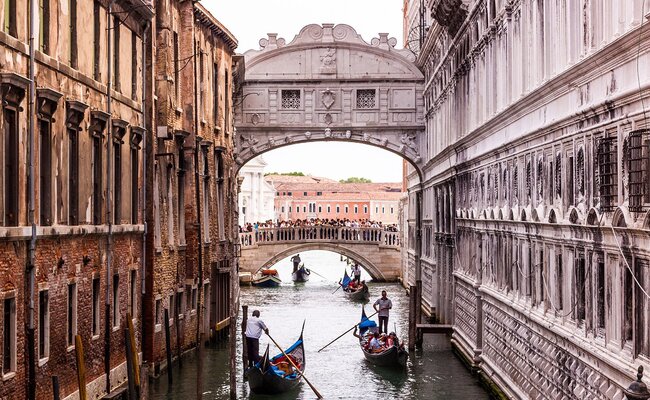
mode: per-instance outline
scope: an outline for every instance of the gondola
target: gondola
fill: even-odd
[[[408,357],[408,351],[405,349],[403,344],[394,345],[380,353],[372,353],[366,350],[364,346],[364,337],[366,333],[373,333],[378,330],[376,323],[373,321],[368,319],[363,308],[362,313],[360,327],[359,343],[364,356],[370,363],[378,366],[382,366],[404,368]]]
[[[307,282],[309,279],[311,272],[310,270],[304,267],[304,265],[301,265],[296,271],[292,273],[292,280],[295,282],[299,283],[303,282]]]
[[[340,283],[346,296],[351,300],[356,301],[366,301],[370,298],[368,286],[365,283],[361,289],[353,290],[349,287],[352,280],[345,270],[344,276]]]
[[[251,282],[252,286],[263,287],[277,287],[281,284],[281,280],[277,271],[272,269],[265,269],[267,270],[262,270],[255,274]]]
[[[302,375],[294,371],[288,376],[281,370],[288,367],[293,370],[285,356],[281,353],[270,359],[268,346],[261,360],[247,372],[248,381],[251,391],[257,394],[277,394],[286,392],[296,387],[300,382]],[[299,339],[290,347],[285,350],[285,353],[292,358],[294,362],[299,368],[302,373],[305,369],[305,362],[303,338],[303,332],[302,330]]]

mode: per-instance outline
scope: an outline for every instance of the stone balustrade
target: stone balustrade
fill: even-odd
[[[303,227],[261,228],[256,231],[240,233],[240,241],[242,248],[253,247],[261,245],[284,243],[301,243],[310,242],[375,244],[383,247],[400,248],[400,237],[399,232],[392,232],[386,231],[380,228],[360,228],[344,227],[322,226],[306,226]]]

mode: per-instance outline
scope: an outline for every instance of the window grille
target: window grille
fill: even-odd
[[[526,192],[528,199],[531,199],[532,195],[532,169],[530,161],[528,161],[526,165]]]
[[[578,191],[578,195],[584,196],[585,190],[585,183],[584,185],[585,177],[585,166],[584,151],[581,147],[577,153],[576,166],[576,175],[575,180]]]
[[[598,171],[600,183],[599,190],[601,209],[604,211],[612,211],[618,205],[617,164],[617,144],[616,137],[602,138],[598,145],[597,159],[598,165]]]
[[[371,109],[375,108],[376,104],[376,89],[358,89],[357,92],[357,108],[364,109]]]
[[[512,189],[513,197],[516,201],[517,200],[519,196],[518,190],[518,167],[515,163],[512,178]]]
[[[560,153],[557,153],[555,161],[555,193],[557,197],[561,197],[562,193],[562,186],[561,181],[562,183],[562,158]]]
[[[300,90],[282,90],[281,99],[281,105],[283,109],[299,109],[301,101]]]
[[[538,200],[542,200],[544,195],[543,191],[544,169],[543,161],[541,157],[538,159],[537,166],[536,179]]]
[[[648,182],[648,174],[649,170],[648,161],[648,139],[650,136],[650,129],[641,129],[643,130],[632,131],[629,136],[628,143],[628,163],[629,205],[629,210],[633,212],[641,212],[645,210],[644,204],[648,202],[649,193]]]

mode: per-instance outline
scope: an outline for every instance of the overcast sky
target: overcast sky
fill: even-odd
[[[354,27],[367,43],[383,31],[397,39],[398,43],[402,44],[402,0],[329,0],[325,1],[309,0],[201,0],[202,4],[235,35],[239,43],[238,54],[250,49],[259,49],[259,39],[266,37],[268,33],[276,33],[289,43],[303,26],[313,23],[344,23]],[[320,142],[285,147],[264,154],[265,161],[269,164],[267,168],[269,172],[282,172],[299,171],[315,176],[322,176],[334,179],[342,179],[352,176],[366,177],[375,182],[401,182],[402,160],[399,156],[384,150],[365,145],[334,142]]]

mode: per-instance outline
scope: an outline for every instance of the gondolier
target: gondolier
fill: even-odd
[[[373,308],[378,312],[379,326],[379,333],[387,333],[388,325],[389,314],[389,310],[392,308],[392,304],[391,300],[387,298],[387,292],[384,290],[381,297],[374,303]]]
[[[293,273],[295,273],[298,269],[301,262],[301,258],[300,258],[299,254],[297,254],[291,258],[291,260],[293,264]]]
[[[264,331],[267,335],[269,331],[265,323],[260,318],[260,310],[253,310],[252,317],[247,320],[246,332],[245,332],[248,357],[249,367],[253,367],[260,359],[259,350],[259,339]]]
[[[353,272],[354,280],[358,283],[362,282],[361,281],[361,269],[358,263],[355,263],[352,268],[352,274]]]

